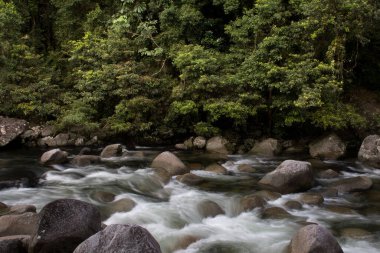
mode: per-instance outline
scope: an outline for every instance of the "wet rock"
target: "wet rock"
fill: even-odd
[[[99,156],[91,155],[79,155],[75,157],[69,162],[72,164],[76,166],[81,167],[88,166],[94,164],[98,164],[101,162],[101,158]]]
[[[326,198],[337,197],[339,192],[338,191],[337,189],[333,188],[329,188],[327,189],[322,192],[322,196]]]
[[[53,147],[57,146],[54,137],[50,136],[49,136],[41,138],[37,141],[37,145],[41,147]]]
[[[283,209],[279,207],[269,207],[264,210],[262,214],[262,218],[267,219],[282,219],[294,217],[292,215]]]
[[[54,137],[55,142],[55,146],[68,146],[70,143],[69,144],[70,136],[68,133],[62,133],[58,134],[58,135]]]
[[[361,239],[368,238],[372,237],[372,235],[369,231],[359,228],[345,228],[340,231],[340,233],[342,237],[346,237],[356,239]]]
[[[293,237],[290,243],[289,253],[323,253],[344,253],[337,241],[329,231],[325,228],[316,224],[312,224],[301,228],[297,232]]]
[[[181,175],[186,173],[189,171],[188,169],[182,161],[176,156],[172,153],[168,151],[167,151],[158,155],[152,162],[151,167],[154,168],[162,168],[166,170],[171,176],[176,175]]]
[[[286,208],[287,207],[289,209],[301,210],[302,208],[302,204],[300,202],[293,200],[289,200],[291,201],[288,201],[284,204]]]
[[[281,153],[282,149],[281,143],[276,139],[270,138],[269,138],[255,144],[251,150],[248,152],[251,154],[266,156],[273,156],[277,155]]]
[[[371,188],[373,184],[372,180],[368,177],[362,176],[358,176],[360,177],[347,178],[339,180],[331,184],[330,186],[338,190],[339,193],[346,193],[358,191],[363,191],[367,190]]]
[[[229,154],[231,150],[231,144],[224,138],[220,136],[216,136],[218,137],[213,137],[207,141],[206,147],[206,151],[210,152],[210,153]]]
[[[12,236],[0,237],[0,252],[3,253],[27,253],[28,251],[28,244],[30,237],[31,236],[23,235],[15,235],[17,236]]]
[[[340,174],[337,172],[331,169],[330,169],[323,171],[318,174],[318,177],[325,179],[329,179],[339,177]]]
[[[41,137],[45,137],[54,135],[55,130],[53,126],[43,126],[41,130]]]
[[[207,142],[205,138],[200,136],[196,137],[193,141],[193,144],[196,149],[204,149],[206,145]]]
[[[358,154],[358,159],[364,163],[377,168],[380,168],[380,135],[370,135],[365,138],[362,143]]]
[[[215,164],[212,164],[206,167],[205,170],[206,171],[212,172],[217,174],[226,175],[228,173],[226,168],[225,168],[222,166],[218,164],[214,163]]]
[[[324,199],[322,195],[318,193],[302,193],[300,197],[300,201],[305,204],[312,205],[321,205],[324,201]]]
[[[25,131],[28,129],[28,122],[24,120],[13,118],[0,117],[0,147],[6,146],[9,143],[14,140],[18,137]]]
[[[33,233],[29,249],[30,252],[49,253],[47,252],[71,253],[83,241],[92,235],[98,232],[101,228],[101,221],[100,214],[96,207],[92,205],[82,201],[70,199],[62,199],[51,202],[41,209],[38,227]]]
[[[265,206],[266,204],[266,202],[262,197],[255,195],[244,196],[240,201],[240,204],[243,211],[248,211],[252,210],[256,208],[261,208]]]
[[[117,212],[128,212],[133,209],[136,205],[136,203],[132,200],[128,198],[125,198],[109,203],[106,208],[106,216],[108,217]]]
[[[241,172],[246,173],[254,173],[256,170],[251,166],[253,165],[245,164],[240,164],[237,169]]]
[[[310,189],[313,185],[314,179],[313,174],[310,163],[306,162],[291,160],[286,160],[279,165],[275,170],[265,175],[259,182],[261,186],[270,188],[274,190],[283,194],[292,193]]]
[[[311,156],[315,158],[326,159],[337,159],[344,155],[346,151],[346,144],[335,134],[331,134],[327,136],[313,142],[309,145],[309,151]]]
[[[122,145],[120,144],[113,144],[105,147],[102,151],[100,155],[101,158],[106,158],[115,157],[121,155],[122,151]]]
[[[204,168],[203,164],[199,163],[189,163],[188,166],[189,169],[192,170],[203,170]]]
[[[105,203],[114,201],[115,197],[115,194],[108,192],[101,191],[97,191],[93,193],[91,197],[95,200],[99,202],[105,202]]]
[[[170,182],[171,176],[165,169],[161,168],[153,168],[153,171],[155,175],[159,178],[162,183],[166,184]]]
[[[225,214],[225,213],[218,204],[212,201],[208,200],[204,200],[198,204],[197,208],[200,214],[203,218],[212,217],[214,217],[218,215],[222,215]]]
[[[335,205],[331,205],[324,207],[329,211],[336,213],[343,214],[356,214],[356,211],[348,207],[341,206]]]
[[[38,222],[38,214],[34,213],[23,213],[25,214],[13,215],[5,215],[0,217],[0,237],[2,236],[21,235],[31,235],[35,230],[37,226]]]
[[[15,205],[13,206],[9,206],[7,212],[8,215],[12,214],[13,215],[17,214],[32,213],[36,213],[36,207],[33,205]]]
[[[183,249],[185,249],[190,245],[195,242],[199,240],[200,238],[195,237],[197,236],[190,235],[186,235],[182,237],[180,237],[177,241],[176,239],[176,243],[171,251],[172,252]]]
[[[128,252],[133,253],[161,253],[160,247],[158,243],[149,232],[145,229],[139,226],[135,225],[118,225],[110,225],[103,230],[92,236],[83,242],[77,247],[73,253],[90,253],[88,252],[106,253],[110,252],[115,253],[124,253]]]
[[[61,164],[67,162],[68,158],[68,153],[59,149],[54,149],[49,151],[48,151],[43,154],[40,159],[40,162],[44,165]]]
[[[206,182],[207,181],[203,178],[199,176],[192,173],[186,173],[186,174],[179,176],[176,179],[182,183],[183,183],[190,186],[194,186],[199,185]]]
[[[264,190],[260,190],[262,191],[258,191],[253,194],[254,195],[259,196],[266,200],[275,200],[281,197],[281,194],[280,193]]]

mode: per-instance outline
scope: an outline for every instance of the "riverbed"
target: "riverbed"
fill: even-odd
[[[279,206],[289,212],[293,216],[283,219],[264,219],[260,208],[241,212],[240,199],[259,190],[256,182],[286,159],[309,160],[307,155],[296,155],[272,158],[267,158],[249,155],[232,155],[225,158],[217,157],[200,152],[173,152],[187,164],[206,166],[219,161],[228,171],[228,175],[220,175],[202,170],[195,170],[191,172],[206,179],[208,183],[197,186],[189,186],[180,182],[174,177],[166,184],[162,183],[149,166],[154,157],[167,148],[138,147],[136,151],[131,151],[128,156],[108,159],[100,165],[94,165],[78,168],[68,165],[59,165],[49,168],[38,165],[38,159],[44,150],[32,149],[0,151],[0,180],[12,180],[24,177],[38,179],[38,187],[11,188],[0,190],[0,201],[8,205],[21,204],[31,204],[36,206],[38,210],[51,201],[63,198],[71,198],[85,201],[104,209],[106,205],[93,197],[96,191],[110,192],[116,195],[116,200],[126,198],[132,199],[137,205],[130,211],[115,213],[103,219],[105,224],[138,224],[148,229],[160,244],[163,253],[276,253],[283,252],[294,234],[299,228],[308,223],[318,223],[330,229],[339,242],[345,253],[380,253],[380,170],[366,166],[354,159],[335,161],[312,161],[316,176],[322,170],[332,169],[340,173],[339,177],[330,179],[316,178],[316,185],[309,192],[325,192],[329,185],[339,179],[360,176],[366,176],[372,179],[374,185],[370,191],[325,197],[322,205],[311,205],[303,204],[300,210],[289,209],[283,206],[288,200],[299,200],[300,194],[288,194],[267,202],[267,206]],[[199,211],[198,204],[206,200],[213,201],[223,209],[224,214],[204,218]],[[248,172],[240,172],[237,167],[242,164],[251,165],[254,171]],[[68,150],[73,153],[78,151]]]

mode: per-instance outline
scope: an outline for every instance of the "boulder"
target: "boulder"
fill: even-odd
[[[213,137],[207,141],[206,147],[206,151],[210,152],[211,153],[228,154],[230,153],[231,145],[226,139],[220,136],[215,136],[217,137]]]
[[[53,126],[43,126],[41,130],[41,137],[46,137],[54,135],[55,130]]]
[[[30,237],[31,236],[21,235],[15,235],[17,236],[12,236],[0,237],[0,252],[3,253],[27,253],[28,251],[28,244]]]
[[[319,139],[313,142],[309,145],[309,152],[311,156],[315,158],[326,159],[337,159],[344,155],[346,151],[346,144],[335,134],[331,134],[327,136]]]
[[[313,173],[310,163],[306,162],[291,160],[286,160],[279,165],[275,170],[265,175],[259,182],[260,185],[267,188],[270,188],[280,193],[285,194],[297,192],[310,189],[313,185],[314,180]]]
[[[35,230],[37,226],[38,222],[38,214],[28,212],[30,213],[26,213],[18,215],[5,215],[0,217],[0,238],[1,236],[24,235],[31,235]]]
[[[239,167],[237,168],[239,172],[248,173],[252,173],[256,172],[256,169],[251,166],[253,165],[245,164],[241,164],[237,166]]]
[[[207,142],[205,138],[203,137],[199,136],[197,137],[193,140],[193,144],[194,148],[199,149],[204,149],[206,145],[206,141]]]
[[[62,199],[51,202],[41,209],[38,227],[31,236],[32,238],[29,247],[29,251],[35,253],[46,253],[51,252],[68,253],[72,253],[75,248],[82,242],[92,235],[101,230],[101,219],[100,214],[96,207],[88,203],[82,201],[70,199]]]
[[[363,191],[367,190],[371,188],[373,184],[371,178],[364,176],[357,176],[359,177],[348,178],[342,179],[335,182],[330,185],[331,186],[336,189],[339,193],[346,193],[358,191]]]
[[[0,215],[12,215],[28,213],[36,213],[36,207],[33,205],[16,205],[12,206],[9,206],[1,210],[0,208]]]
[[[228,173],[227,170],[227,169],[220,165],[216,163],[210,165],[205,168],[205,171],[212,172],[217,174],[221,174],[224,175]]]
[[[25,131],[28,129],[28,122],[24,120],[19,119],[2,117],[0,115],[0,147],[2,147],[6,145],[17,138],[18,137]]]
[[[42,138],[37,141],[37,145],[41,147],[56,147],[56,139],[55,141],[54,137],[50,136],[47,136]]]
[[[265,200],[275,200],[281,197],[281,193],[280,195],[279,193],[266,190],[260,190],[262,191],[258,191],[253,194],[253,195],[262,197]]]
[[[81,167],[88,166],[93,164],[97,164],[101,162],[101,160],[99,156],[91,155],[79,155],[75,157],[69,162],[72,164],[76,166]]]
[[[380,168],[380,135],[372,135],[368,136],[364,139],[359,151],[358,155],[358,159],[364,163],[377,168]]]
[[[218,215],[222,215],[225,214],[225,213],[218,204],[213,201],[209,200],[205,200],[201,202],[197,205],[197,207],[198,211],[203,218],[212,217],[214,217]]]
[[[315,224],[311,224],[301,228],[297,232],[293,237],[290,243],[289,249],[289,253],[314,253],[318,252],[322,253],[343,253],[343,251],[339,244],[332,234],[325,228],[319,225]]]
[[[153,168],[153,172],[155,176],[156,175],[163,184],[166,184],[170,182],[171,176],[167,171],[168,170],[166,170],[162,168]]]
[[[188,169],[182,161],[176,156],[172,153],[168,151],[164,152],[163,152],[156,157],[152,162],[151,167],[154,168],[162,168],[166,170],[169,174],[170,176],[177,175],[181,175],[186,173],[189,171]]]
[[[324,199],[322,195],[318,193],[302,193],[300,197],[300,201],[305,204],[312,205],[321,205],[324,201]]]
[[[120,144],[113,144],[105,147],[102,151],[100,155],[101,158],[106,158],[115,157],[121,155],[122,151],[122,145]]]
[[[123,253],[127,252],[132,253],[161,253],[160,245],[147,230],[137,225],[109,225],[103,230],[92,236],[83,242],[75,249],[73,253],[88,253],[92,252],[101,253]]]
[[[273,156],[277,155],[281,153],[282,149],[281,143],[276,139],[270,138],[269,138],[255,144],[251,150],[248,152],[251,154],[259,155],[264,156]]]
[[[71,145],[70,140],[70,135],[67,133],[62,133],[58,134],[58,135],[54,137],[56,147],[57,146],[66,146]]]
[[[44,165],[61,164],[67,162],[68,158],[68,153],[59,149],[52,149],[54,150],[50,150],[44,153],[43,154],[40,159],[40,162]]]
[[[245,196],[240,200],[240,204],[243,211],[248,211],[252,210],[256,208],[263,208],[266,203],[266,202],[262,197],[255,195],[247,195],[249,196]]]
[[[179,143],[175,145],[175,148],[179,150],[187,150],[188,149],[185,144],[181,143]]]

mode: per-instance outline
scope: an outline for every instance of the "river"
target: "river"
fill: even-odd
[[[284,251],[294,233],[307,222],[318,223],[330,229],[338,240],[345,253],[380,253],[380,170],[366,167],[355,159],[339,161],[328,161],[316,163],[319,170],[330,168],[340,172],[340,177],[331,179],[317,179],[317,185],[309,192],[323,192],[329,184],[339,179],[364,175],[370,177],[374,183],[373,188],[367,192],[347,194],[325,198],[322,205],[303,205],[301,210],[287,210],[294,217],[286,219],[262,219],[260,208],[252,211],[241,212],[240,203],[241,198],[258,190],[256,183],[264,174],[272,170],[285,159],[306,160],[308,156],[278,157],[274,159],[244,155],[230,155],[222,164],[229,171],[228,175],[219,175],[199,170],[194,173],[207,179],[209,183],[199,186],[188,186],[172,178],[168,184],[162,185],[149,167],[150,162],[161,150],[139,146],[137,151],[131,153],[128,157],[108,159],[105,164],[76,168],[68,166],[56,166],[52,169],[39,166],[38,159],[44,151],[35,149],[0,151],[0,181],[24,177],[31,178],[41,178],[37,187],[29,188],[9,188],[0,191],[0,201],[9,205],[18,204],[34,204],[39,211],[45,204],[60,198],[73,198],[91,203],[102,209],[107,205],[92,198],[96,191],[110,192],[116,195],[116,200],[126,197],[136,202],[136,206],[129,212],[117,212],[104,219],[104,224],[138,224],[149,230],[159,243],[164,253],[280,253]],[[226,214],[205,218],[201,216],[197,207],[203,200],[210,200],[218,204]],[[186,163],[199,163],[206,165],[214,161],[214,157],[198,152],[175,152]],[[269,201],[267,206],[278,206],[284,208],[284,203],[289,200],[297,200],[301,194],[287,194],[278,199]],[[256,172],[241,172],[236,168],[241,164],[252,165]],[[366,233],[354,236],[346,236],[350,229],[360,229]]]

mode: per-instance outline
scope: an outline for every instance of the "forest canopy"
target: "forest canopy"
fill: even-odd
[[[111,135],[118,134],[156,138],[168,138],[193,134],[211,136],[230,129],[245,134],[259,130],[264,134],[281,136],[299,132],[371,128],[380,128],[380,115],[367,115],[355,105],[352,94],[363,89],[380,95],[380,4],[378,0],[213,0],[39,0],[0,0],[0,115],[23,118],[35,123],[51,122],[61,129],[86,133],[101,130]]]

